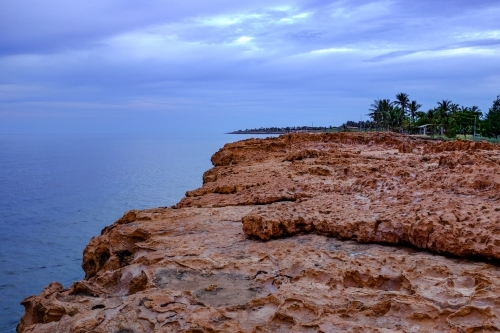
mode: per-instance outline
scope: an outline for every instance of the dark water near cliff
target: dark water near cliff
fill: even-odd
[[[202,173],[211,167],[210,156],[225,143],[243,139],[249,136],[220,134],[216,135],[180,138],[151,136],[95,135],[78,135],[0,136],[0,332],[13,332],[23,312],[20,301],[30,295],[37,294],[52,281],[59,281],[66,287],[84,276],[80,266],[83,249],[92,236],[98,235],[103,227],[112,223],[128,210],[172,205],[179,201],[186,191],[201,186]]]

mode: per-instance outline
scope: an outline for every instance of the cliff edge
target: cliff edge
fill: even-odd
[[[431,141],[390,133],[336,133],[332,134],[289,134],[275,138],[246,140],[226,145],[212,156],[213,168],[204,173],[202,187],[191,191],[173,208],[161,208],[129,212],[90,241],[83,254],[85,278],[66,289],[57,282],[50,284],[41,294],[24,299],[25,314],[17,328],[18,332],[99,332],[126,333],[159,332],[500,332],[500,146],[482,142],[457,141],[449,142]]]

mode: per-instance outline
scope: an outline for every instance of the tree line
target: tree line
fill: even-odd
[[[367,129],[385,130],[410,133],[418,133],[422,131],[425,126],[427,133],[445,135],[451,138],[459,134],[466,136],[468,135],[479,134],[486,137],[494,137],[498,139],[500,135],[500,95],[496,98],[486,114],[483,114],[477,106],[461,106],[448,100],[443,100],[437,103],[437,106],[431,109],[426,112],[421,110],[422,105],[414,100],[410,100],[409,95],[405,93],[399,93],[393,101],[389,99],[377,99],[370,106],[369,112],[370,121],[363,122],[359,125]]]

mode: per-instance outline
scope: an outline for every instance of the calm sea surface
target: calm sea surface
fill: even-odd
[[[13,332],[24,311],[20,303],[27,296],[40,293],[42,289],[52,281],[60,281],[66,288],[73,282],[84,277],[81,267],[82,251],[92,236],[99,235],[102,228],[112,223],[128,210],[172,205],[178,202],[186,191],[202,186],[202,173],[211,167],[210,158],[224,143],[244,139],[249,136],[221,134],[195,138],[154,137],[114,135],[78,135],[0,136],[0,332]]]

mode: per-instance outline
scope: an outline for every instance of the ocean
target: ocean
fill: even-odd
[[[19,303],[27,296],[37,294],[52,281],[59,281],[66,287],[85,276],[80,266],[83,250],[92,237],[100,234],[101,229],[111,224],[129,210],[173,205],[181,199],[186,191],[200,187],[202,183],[202,174],[211,167],[210,156],[226,143],[247,138],[251,136],[218,134],[190,136],[186,133],[185,137],[142,135],[0,135],[0,333],[13,332],[25,310]]]

